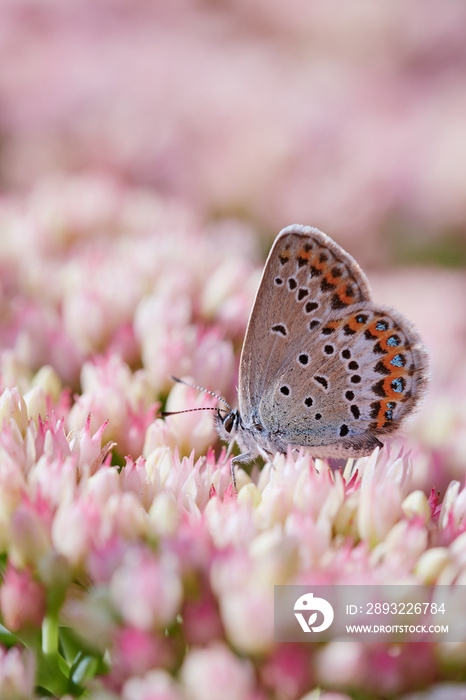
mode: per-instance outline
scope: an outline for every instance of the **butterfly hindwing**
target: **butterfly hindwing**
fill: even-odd
[[[396,311],[367,302],[348,307],[344,316],[331,315],[323,327],[315,330],[315,337],[302,347],[297,358],[291,353],[281,372],[264,392],[260,404],[265,430],[278,435],[286,444],[319,447],[313,454],[332,455],[360,455],[371,451],[378,442],[378,438],[396,429],[406,414],[410,412],[423,394],[425,386],[426,358],[418,334],[405,318]]]

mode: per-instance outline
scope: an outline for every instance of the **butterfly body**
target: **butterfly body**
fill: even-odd
[[[286,453],[288,447],[308,447],[314,457],[356,457],[366,455],[382,444],[380,438],[396,430],[402,421],[415,407],[425,391],[428,372],[427,353],[414,326],[399,311],[374,303],[366,277],[354,259],[326,235],[311,227],[295,225],[286,228],[277,237],[267,260],[250,317],[241,356],[238,394],[239,408],[224,416],[217,414],[217,428],[221,438],[228,441],[236,440],[242,452],[233,462],[249,462],[260,453],[265,459],[278,452]]]

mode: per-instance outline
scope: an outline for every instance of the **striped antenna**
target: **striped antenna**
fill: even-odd
[[[195,384],[193,384],[179,378],[172,376],[169,377],[174,381],[206,393],[223,402],[227,407],[227,409],[220,408],[216,407],[198,407],[190,409],[181,410],[181,411],[163,412],[159,415],[164,416],[176,415],[184,413],[196,411],[207,410],[221,411],[227,413],[232,411],[231,407],[226,400],[214,392],[210,390]]]
[[[164,417],[174,415],[196,411],[210,410],[215,411],[219,411],[229,413],[228,409],[224,409],[215,407],[197,407],[195,408],[182,410],[180,411],[162,412],[160,415]]]

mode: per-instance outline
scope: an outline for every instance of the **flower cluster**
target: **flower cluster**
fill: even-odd
[[[0,205],[0,309],[2,315],[0,361],[0,539],[2,558],[0,653],[0,697],[36,700],[45,694],[68,699],[86,693],[95,700],[162,698],[169,700],[345,700],[354,692],[368,698],[397,697],[435,682],[455,680],[465,675],[464,644],[452,649],[437,642],[399,645],[363,643],[292,644],[274,641],[273,587],[278,584],[432,583],[459,584],[465,580],[466,489],[463,482],[465,421],[463,380],[449,391],[433,383],[434,408],[419,416],[406,439],[399,439],[368,457],[339,465],[311,459],[305,452],[277,455],[272,464],[237,470],[237,493],[231,483],[229,460],[216,442],[211,411],[218,404],[213,396],[171,381],[170,375],[189,377],[234,401],[238,353],[259,275],[258,256],[249,228],[234,222],[202,227],[190,210],[99,178],[57,181],[57,192],[42,186],[25,198],[8,198]],[[160,406],[166,410],[207,409],[161,418]],[[437,697],[453,697],[439,687]]]
[[[213,216],[240,212],[268,232],[294,221],[309,222],[338,233],[342,239],[359,238],[363,258],[384,261],[388,255],[411,257],[426,246],[428,255],[438,248],[451,258],[454,244],[466,223],[464,163],[466,150],[464,80],[466,10],[463,0],[429,4],[429,13],[419,0],[378,0],[377,5],[350,2],[338,10],[326,0],[248,3],[243,0],[231,0],[227,4],[146,2],[141,0],[96,3],[92,0],[3,0],[0,12],[3,31],[0,44],[0,60],[10,68],[0,80],[2,146],[0,161],[2,184],[26,186],[56,171],[98,170],[105,168],[129,182],[155,186]],[[393,243],[386,235],[387,225],[408,226],[412,236],[399,235]],[[87,201],[78,219],[86,216]]]
[[[0,595],[2,620],[16,644],[0,659],[0,686],[4,698],[11,683],[19,697],[33,698],[34,666],[47,658],[50,678],[42,671],[38,681],[55,694],[77,693],[91,673],[109,698],[165,697],[174,699],[302,697],[315,685],[337,689],[360,687],[376,693],[397,693],[426,682],[425,664],[428,660],[431,677],[452,669],[441,645],[409,644],[399,650],[354,642],[348,658],[337,641],[320,647],[273,642],[273,585],[289,583],[452,583],[465,577],[466,490],[453,481],[441,506],[437,498],[411,489],[412,459],[402,450],[396,455],[388,447],[333,473],[325,462],[313,462],[306,454],[277,456],[271,464],[250,476],[239,469],[237,495],[231,487],[228,463],[208,452],[207,457],[180,457],[168,446],[150,444],[146,455],[119,468],[110,464],[111,443],[101,446],[104,427],[92,435],[89,418],[81,430],[66,434],[62,419],[30,419],[25,400],[17,390],[4,389],[0,404],[4,427],[1,436],[1,542],[7,558]],[[375,662],[381,667],[376,676],[369,673]],[[19,641],[27,640],[27,651],[20,651]],[[460,655],[453,668],[464,668]]]

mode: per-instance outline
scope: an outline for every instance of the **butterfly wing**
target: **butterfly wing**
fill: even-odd
[[[266,452],[285,451],[289,445],[310,446],[315,456],[355,456],[369,453],[379,442],[378,437],[395,429],[420,398],[426,382],[427,358],[417,333],[410,323],[398,312],[374,304],[366,277],[353,258],[323,233],[310,227],[290,226],[279,234],[269,255],[250,318],[241,357],[239,399],[240,411],[245,428],[259,426],[256,439]]]

